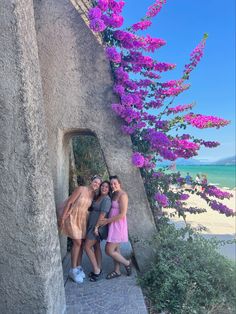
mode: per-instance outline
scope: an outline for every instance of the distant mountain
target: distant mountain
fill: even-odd
[[[236,156],[232,156],[232,157],[225,158],[214,162],[207,161],[194,159],[195,158],[188,159],[180,158],[175,161],[176,162],[167,161],[159,162],[158,165],[163,166],[167,166],[175,164],[175,165],[180,166],[190,166],[194,165],[198,166],[205,165],[235,165],[236,163]]]
[[[176,161],[176,165],[201,165],[206,163],[203,162],[193,158],[189,159],[180,158]]]
[[[164,161],[160,163],[157,164],[163,166],[174,164],[173,163],[180,166],[180,165],[182,166],[199,165],[203,165],[207,164],[206,162],[200,161],[196,159],[193,158],[189,159],[180,158],[178,159],[174,162],[168,161]],[[207,163],[209,164],[209,162]]]
[[[236,156],[231,156],[233,157],[226,157],[228,158],[221,159],[213,163],[213,164],[218,165],[235,165],[236,163]]]

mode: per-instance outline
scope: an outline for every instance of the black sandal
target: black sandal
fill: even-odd
[[[90,278],[89,280],[92,282],[94,282],[98,281],[101,274],[101,272],[98,274],[93,273]]]
[[[128,266],[125,266],[126,272],[127,272],[127,276],[131,276],[132,272],[132,263],[130,259],[130,262]]]
[[[94,275],[96,275],[92,270],[88,275],[89,279],[90,278]],[[101,268],[99,275],[101,275],[102,271],[102,270]]]
[[[121,276],[121,272],[120,274],[115,271],[113,271],[107,275],[106,278],[107,279],[109,280],[110,279],[116,278]]]

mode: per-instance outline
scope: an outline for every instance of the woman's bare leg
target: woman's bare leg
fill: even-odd
[[[115,261],[124,265],[124,266],[128,266],[130,265],[130,261],[126,259],[120,254],[120,250],[117,250],[117,247],[119,247],[119,244],[115,243],[113,243],[107,242],[106,247],[106,254],[112,257]],[[116,263],[115,266],[116,267],[117,267]],[[118,273],[120,273],[119,271]],[[118,268],[117,269],[118,271]]]
[[[81,245],[79,254],[77,262],[77,266],[81,266],[82,261],[82,257],[83,253],[85,240],[83,238],[81,241]]]
[[[82,240],[78,239],[73,239],[73,243],[71,251],[71,266],[72,268],[76,268],[77,266],[78,261],[79,257],[79,256],[81,253],[81,246]]]
[[[94,247],[94,251],[96,258],[98,266],[100,269],[101,271],[102,267],[102,253],[100,245],[100,241],[97,241]]]
[[[114,269],[116,273],[120,274],[121,273],[120,270],[120,263],[116,261],[113,259],[114,263]],[[115,251],[119,253],[120,255],[120,246],[119,243]]]
[[[92,240],[86,239],[85,246],[85,250],[93,267],[93,270],[95,274],[99,274],[100,273],[100,269],[95,255],[94,250],[93,248],[97,241],[96,240]]]

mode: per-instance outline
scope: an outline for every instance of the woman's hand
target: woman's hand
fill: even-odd
[[[95,236],[99,236],[98,228],[100,227],[96,226],[95,227],[94,232]]]
[[[98,225],[101,226],[107,225],[109,223],[109,219],[107,218],[100,218],[98,222]]]
[[[68,210],[64,212],[62,216],[58,219],[58,225],[60,229],[63,227],[65,220],[69,217],[70,211]]]
[[[58,218],[58,225],[59,229],[63,229],[62,228],[64,224],[65,219],[62,218],[62,216],[59,220]]]

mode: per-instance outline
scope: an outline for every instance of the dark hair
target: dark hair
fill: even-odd
[[[121,181],[117,175],[112,175],[114,176],[110,176],[109,179],[109,180],[116,179],[119,183],[120,185],[121,183]]]
[[[111,186],[110,187],[110,182],[106,180],[102,182],[99,188],[99,191],[95,198],[95,200],[99,198],[101,194],[101,188],[104,183],[108,184],[109,188],[108,196],[111,197],[112,193]]]

